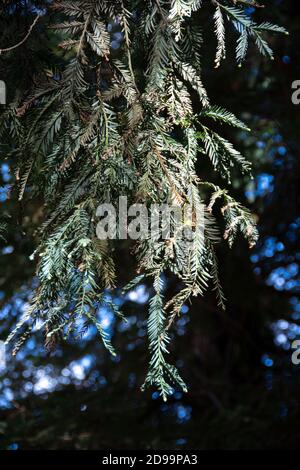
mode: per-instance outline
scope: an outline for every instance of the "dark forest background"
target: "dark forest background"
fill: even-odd
[[[55,351],[49,352],[43,347],[44,336],[37,330],[14,359],[7,354],[7,367],[0,375],[0,449],[146,449],[150,448],[189,449],[242,449],[297,448],[300,440],[300,368],[291,363],[291,343],[300,337],[300,237],[299,189],[300,185],[300,107],[291,103],[292,82],[300,79],[300,4],[294,0],[265,0],[265,11],[250,9],[249,13],[286,27],[291,35],[271,37],[276,60],[268,61],[251,48],[246,62],[240,70],[234,62],[234,43],[221,69],[213,69],[215,42],[212,20],[204,21],[205,52],[204,57],[204,79],[213,102],[234,112],[245,120],[253,133],[233,133],[230,137],[253,163],[254,180],[235,178],[234,194],[256,214],[260,235],[258,246],[250,252],[241,238],[230,251],[225,245],[219,247],[220,273],[227,299],[226,313],[218,309],[213,295],[198,299],[186,307],[174,330],[172,355],[189,387],[189,393],[184,395],[176,391],[167,403],[163,403],[157,393],[141,392],[148,359],[146,328],[148,289],[144,286],[119,299],[128,318],[128,324],[116,323],[108,310],[99,313],[120,354],[115,359],[108,356],[92,328],[76,342],[61,342]],[[13,161],[6,157],[9,150],[0,144],[0,212],[8,224],[6,241],[0,240],[0,339],[4,340],[23,312],[34,284],[34,263],[29,259],[35,245],[35,229],[40,217],[39,200],[23,208],[10,193]],[[25,35],[37,11],[45,13],[26,42],[12,53],[0,55],[0,78],[7,83],[8,103],[29,86],[35,69],[50,67],[63,58],[53,53],[54,36],[47,28],[49,17],[46,1],[20,2],[2,1],[0,9],[1,47],[14,44]],[[120,278],[132,268],[132,261],[120,247]],[[170,278],[168,289],[176,289],[175,281]],[[200,177],[203,163],[199,162]]]

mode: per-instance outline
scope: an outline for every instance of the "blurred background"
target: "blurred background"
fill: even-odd
[[[167,403],[163,403],[155,391],[140,392],[147,368],[148,354],[146,334],[147,304],[150,293],[147,285],[140,285],[124,297],[120,294],[114,299],[126,313],[128,323],[116,322],[110,310],[99,309],[98,316],[120,354],[113,359],[105,352],[95,331],[91,329],[75,341],[61,341],[56,350],[50,352],[45,349],[43,333],[38,329],[14,358],[8,350],[6,368],[0,371],[0,449],[26,449],[283,449],[296,448],[300,438],[300,367],[292,364],[292,342],[300,337],[300,237],[299,189],[300,185],[300,106],[292,103],[292,82],[300,79],[300,4],[294,0],[265,0],[266,9],[247,8],[248,14],[287,27],[290,36],[273,35],[271,41],[276,60],[270,62],[259,56],[255,47],[249,50],[248,59],[241,69],[234,63],[234,42],[224,64],[217,70],[213,68],[215,45],[212,20],[204,21],[205,48],[203,74],[212,102],[233,111],[251,127],[252,133],[224,131],[253,164],[253,180],[236,175],[232,192],[256,214],[260,235],[259,244],[251,252],[241,238],[231,250],[221,244],[218,251],[221,278],[227,299],[227,311],[218,310],[213,294],[185,306],[173,330],[172,357],[189,387],[189,393],[184,395],[176,390]],[[0,239],[0,339],[4,340],[23,313],[36,282],[34,262],[29,258],[35,247],[35,229],[40,217],[39,200],[23,208],[10,193],[14,177],[6,146],[0,143],[0,213],[9,225],[5,240]],[[7,1],[0,8],[1,47],[13,44],[26,33],[36,12],[45,13],[27,41],[12,53],[0,56],[0,78],[8,83],[8,101],[26,89],[35,70],[42,64],[49,67],[63,59],[59,55],[55,57],[50,45],[56,40],[47,28],[50,15],[47,11],[48,1]],[[132,266],[132,261],[120,245],[120,283]],[[112,47],[116,49],[123,36],[111,27]],[[199,175],[212,171],[199,161]],[[176,289],[176,280],[168,279],[168,290]]]

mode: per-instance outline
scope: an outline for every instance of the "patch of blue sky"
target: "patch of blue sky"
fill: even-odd
[[[278,154],[281,156],[285,156],[287,152],[287,148],[283,145],[282,145],[278,147],[277,150]]]
[[[248,16],[251,16],[256,10],[254,6],[249,6],[245,8],[244,11]]]
[[[10,181],[11,177],[9,165],[6,163],[2,163],[0,168],[2,180],[6,183]]]
[[[115,315],[110,308],[109,308],[105,306],[101,306],[97,311],[97,316],[100,322],[100,324],[104,331],[111,337],[113,333],[113,328],[115,321]]]
[[[283,141],[283,137],[282,134],[278,133],[274,133],[272,139],[274,143],[281,143]]]
[[[119,42],[121,42],[122,41],[124,37],[124,33],[122,31],[118,31],[114,33],[113,34],[114,41],[115,40]]]
[[[267,279],[267,285],[273,286],[277,290],[281,291],[285,290],[290,291],[294,289],[299,289],[300,285],[300,280],[295,277],[299,275],[299,266],[295,263],[291,263],[290,265],[283,267],[279,267],[273,270],[270,274]]]
[[[180,438],[176,440],[175,443],[177,445],[183,445],[187,444],[187,439],[183,438]]]
[[[57,379],[45,374],[44,374],[39,377],[35,383],[34,382],[33,389],[34,393],[38,395],[43,394],[46,392],[52,392],[56,389],[57,383]]]
[[[137,323],[137,317],[133,315],[126,318],[127,321],[122,321],[118,326],[118,331],[122,332],[127,331],[134,325]]]
[[[149,297],[149,292],[145,285],[141,284],[142,285],[139,285],[134,289],[128,292],[127,296],[126,294],[126,299],[139,304],[144,304],[148,301]]]
[[[4,202],[8,199],[8,195],[11,188],[11,185],[7,184],[4,186],[0,186],[0,202]]]
[[[274,365],[274,361],[273,360],[269,355],[265,354],[264,354],[261,359],[262,364],[266,367],[272,367]]]
[[[272,194],[274,190],[274,176],[270,174],[266,173],[262,173],[256,176],[254,181],[250,181],[245,191],[245,195],[250,202],[253,203],[257,197],[263,197],[267,195]]]
[[[291,57],[289,55],[285,55],[283,56],[282,57],[282,62],[287,65],[288,63],[289,65],[291,61]]]
[[[14,249],[15,248],[11,245],[7,245],[9,246],[4,247],[1,252],[2,252],[3,255],[7,255],[13,253]]]
[[[187,305],[183,305],[181,308],[181,313],[183,314],[187,314],[189,310],[189,307]]]
[[[251,256],[251,260],[254,264],[265,258],[271,258],[275,256],[276,254],[278,258],[278,253],[282,253],[283,252],[285,248],[284,244],[275,237],[265,237],[260,243],[258,247],[257,252],[252,255]]]
[[[179,423],[184,423],[190,420],[192,416],[192,407],[190,406],[186,406],[182,404],[175,404],[174,407],[174,409],[176,417],[176,421]]]
[[[266,142],[261,140],[258,140],[256,143],[256,147],[260,149],[264,149],[266,146]]]

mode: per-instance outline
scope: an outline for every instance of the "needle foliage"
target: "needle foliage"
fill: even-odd
[[[206,44],[204,18],[209,17],[215,33],[216,47],[215,66],[219,67],[227,54],[226,34],[236,35],[236,61],[240,65],[245,59],[250,42],[256,45],[260,53],[271,58],[273,54],[267,41],[268,33],[285,33],[284,29],[268,22],[256,23],[247,12],[247,6],[259,6],[252,1],[224,0],[114,0],[52,1],[49,13],[49,33],[57,39],[54,48],[62,58],[53,70],[41,68],[34,78],[31,88],[11,102],[1,114],[1,138],[10,144],[16,177],[15,186],[19,201],[27,204],[38,195],[44,202],[38,245],[34,255],[39,283],[29,307],[7,341],[15,340],[15,352],[29,336],[37,321],[42,322],[49,346],[61,335],[66,336],[76,331],[79,319],[84,329],[95,324],[105,346],[111,354],[115,354],[110,338],[97,317],[97,309],[104,304],[122,319],[122,314],[110,299],[118,285],[118,264],[114,258],[115,240],[98,240],[96,233],[98,204],[109,202],[116,205],[119,195],[126,195],[131,203],[159,204],[176,202],[182,208],[191,204],[195,211],[204,212],[205,232],[198,233],[188,249],[176,232],[166,239],[154,237],[136,241],[134,251],[137,275],[124,289],[129,290],[143,281],[153,285],[149,304],[148,331],[150,354],[149,367],[144,386],[156,386],[165,400],[176,385],[186,391],[186,385],[168,356],[171,327],[186,302],[193,296],[202,296],[209,287],[215,290],[219,305],[224,308],[224,296],[219,279],[215,247],[222,237],[232,246],[237,234],[242,233],[252,247],[258,239],[254,216],[230,194],[230,184],[239,172],[250,175],[251,165],[222,133],[222,127],[231,126],[240,131],[249,132],[248,127],[229,111],[213,103],[206,90],[202,64]],[[173,298],[166,298],[165,279],[170,273],[177,277],[179,289]],[[205,175],[206,159],[224,184],[219,186]],[[112,30],[120,32],[117,49],[112,42]]]

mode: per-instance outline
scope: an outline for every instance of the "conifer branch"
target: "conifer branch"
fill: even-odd
[[[0,55],[3,53],[12,51],[12,50],[16,49],[26,42],[30,35],[32,31],[39,19],[40,19],[41,15],[37,15],[33,22],[29,28],[28,32],[22,40],[16,44],[10,47],[6,48],[0,48]]]

